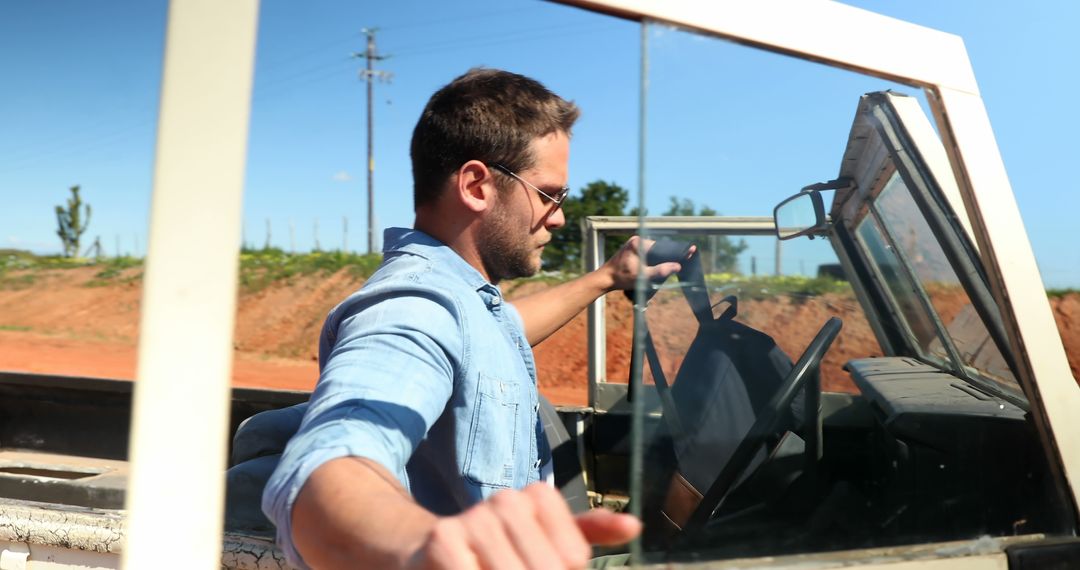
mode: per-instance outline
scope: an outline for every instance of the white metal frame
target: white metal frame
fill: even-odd
[[[223,530],[223,511],[233,334],[242,213],[241,208],[257,23],[258,0],[181,0],[170,3],[160,105],[148,252],[145,274],[130,450],[132,459],[126,507],[128,515],[123,567],[139,569],[174,566],[179,555],[185,568],[220,568]]]
[[[605,331],[603,327],[606,301],[602,298],[588,306],[587,314],[589,350],[588,369],[589,392],[588,405],[596,410],[630,412],[626,400],[627,383],[609,383],[605,373],[606,353]],[[643,217],[644,227],[655,229],[655,235],[699,234],[703,232],[719,235],[754,236],[775,236],[775,223],[772,217],[698,216]],[[584,241],[583,248],[586,271],[592,271],[602,266],[606,234],[632,235],[642,230],[637,216],[587,216],[582,223]],[[643,386],[644,410],[659,410],[659,400],[654,386]]]
[[[221,553],[221,522],[229,377],[246,142],[257,18],[257,0],[182,0],[170,5],[157,149],[132,436],[132,468],[124,564],[130,568],[154,568],[182,547],[185,567],[217,568]],[[636,20],[654,20],[766,49],[925,88],[947,150],[994,292],[1014,333],[1010,340],[1019,357],[1021,381],[1037,392],[1034,403],[1044,411],[1075,500],[1080,486],[1080,430],[1071,427],[1071,414],[1080,409],[1080,391],[1072,378],[1039,274],[961,38],[825,0],[696,1],[692,0],[558,0],[564,3]],[[182,529],[184,544],[178,546],[176,529]]]

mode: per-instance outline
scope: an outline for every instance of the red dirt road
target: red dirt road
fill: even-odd
[[[30,287],[0,289],[0,370],[125,379],[135,378],[140,280],[122,278],[105,285],[93,282],[97,269],[91,267],[38,273]],[[341,271],[331,276],[307,276],[239,296],[232,381],[234,386],[311,390],[317,378],[317,336],[327,310],[363,283]],[[813,301],[784,299],[740,302],[740,319],[772,336],[787,354],[796,359],[829,315],[838,315],[844,320],[844,329],[823,363],[824,384],[827,390],[854,391],[841,366],[847,359],[881,354],[869,328],[850,297],[825,295]],[[583,313],[535,349],[540,389],[553,403],[583,405],[587,402],[587,325]],[[667,302],[658,296],[649,312],[650,325],[669,379],[694,331],[669,325],[692,322],[684,302],[676,297]],[[607,301],[607,378],[623,380],[627,377],[632,329],[629,304],[621,294],[611,294]],[[1050,300],[1075,377],[1080,377],[1080,294]],[[509,298],[525,295],[544,285],[529,282],[519,286],[511,283],[506,289]]]
[[[66,338],[24,332],[0,331],[0,370],[7,371],[119,379],[135,379],[137,355],[135,346],[115,342]],[[232,386],[289,390],[312,390],[318,378],[318,366],[316,361],[281,358],[252,353],[238,352],[234,354]],[[542,392],[556,404],[585,405],[587,398],[584,384],[542,386]]]
[[[25,332],[0,331],[0,370],[121,379],[134,379],[136,370],[136,347],[116,342],[58,337]],[[298,390],[312,390],[318,377],[317,362],[268,357],[249,353],[237,353],[234,362],[232,386]]]
[[[0,370],[119,379],[135,379],[137,355],[136,349],[141,289],[137,280],[124,280],[135,275],[135,269],[105,287],[93,283],[97,269],[91,267],[38,273],[32,287],[0,289]],[[233,386],[299,390],[312,390],[318,377],[317,340],[324,316],[334,305],[363,283],[342,271],[330,276],[297,278],[288,283],[279,283],[259,291],[239,295],[232,380]],[[584,405],[587,399],[586,384],[585,317],[581,316],[537,350],[542,391],[553,403]],[[556,344],[569,345],[570,350],[560,349]]]

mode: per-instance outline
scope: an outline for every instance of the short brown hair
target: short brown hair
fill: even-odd
[[[411,145],[411,155],[414,181],[414,208],[432,202],[438,198],[449,176],[468,160],[479,160],[489,164],[498,163],[515,172],[531,168],[535,161],[530,146],[533,140],[557,132],[569,133],[580,113],[576,105],[557,96],[537,81],[524,76],[496,69],[473,68],[433,94],[414,129]]]

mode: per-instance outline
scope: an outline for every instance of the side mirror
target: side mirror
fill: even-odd
[[[805,235],[812,237],[825,233],[828,227],[822,198],[818,190],[805,190],[786,199],[775,207],[774,214],[777,236],[778,240],[786,240]]]

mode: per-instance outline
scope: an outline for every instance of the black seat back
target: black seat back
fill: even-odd
[[[662,403],[665,420],[647,449],[642,513],[645,519],[647,542],[661,543],[682,530],[710,486],[714,482],[761,412],[781,387],[793,366],[792,361],[768,335],[738,321],[738,300],[733,296],[726,297],[714,306],[710,301],[700,261],[695,253],[690,259],[679,259],[683,266],[678,275],[681,287],[696,318],[697,331],[671,386],[665,378],[649,334],[644,349]],[[776,435],[777,440],[787,431],[800,431],[804,420],[804,395],[800,394],[789,408],[790,412]],[[744,475],[751,473],[765,460],[771,441],[762,444]],[[670,245],[661,240],[658,244],[666,251],[684,251],[686,246]],[[724,308],[719,316],[714,316],[714,309]],[[649,259],[650,265],[661,260]]]

